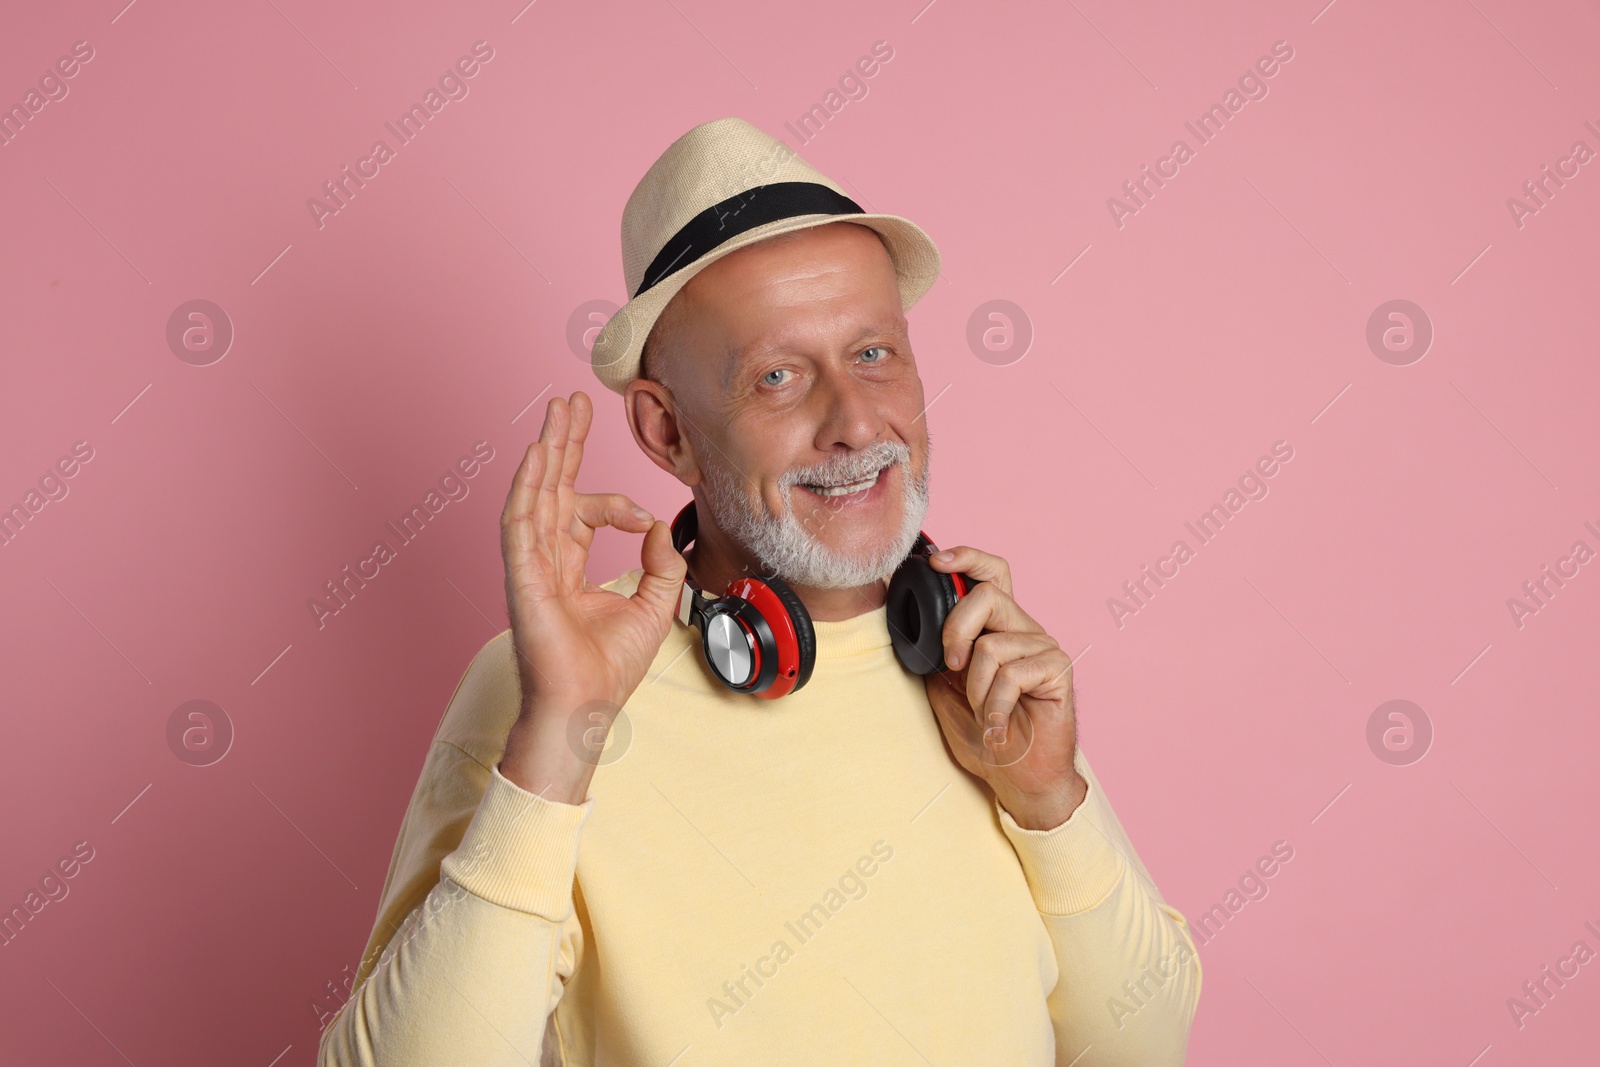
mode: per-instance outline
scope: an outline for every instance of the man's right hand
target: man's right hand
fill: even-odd
[[[510,733],[500,771],[516,785],[560,803],[582,804],[596,764],[584,746],[572,742],[603,725],[605,729],[642,680],[672,625],[688,563],[672,546],[669,524],[652,518],[623,494],[583,494],[574,488],[593,411],[589,398],[580,390],[569,401],[558,396],[550,400],[539,440],[530,445],[515,475],[501,520],[507,600],[522,696],[520,714]],[[645,535],[641,550],[642,577],[630,597],[588,583],[585,569],[595,530],[604,526]]]

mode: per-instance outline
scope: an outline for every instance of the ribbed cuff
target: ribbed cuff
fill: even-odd
[[[1089,788],[1083,800],[1063,824],[1048,830],[1023,829],[996,800],[1001,826],[1016,851],[1038,911],[1043,914],[1070,915],[1086,911],[1103,901],[1114,889],[1128,865],[1105,832],[1103,794],[1081,766],[1077,769]]]
[[[581,806],[548,800],[516,785],[504,776],[497,765],[491,768],[491,780],[457,849],[441,861],[441,873],[471,893],[498,905],[534,914],[559,922],[570,914],[581,830],[595,804],[591,796]]]

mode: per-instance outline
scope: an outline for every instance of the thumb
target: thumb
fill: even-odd
[[[630,599],[645,604],[658,619],[669,620],[676,612],[688,568],[685,558],[673,547],[670,526],[657,518],[646,533],[641,548],[641,560],[643,572],[636,589]]]

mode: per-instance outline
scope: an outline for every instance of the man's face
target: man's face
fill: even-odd
[[[892,262],[880,239],[865,227],[839,222],[742,248],[705,268],[677,295],[668,378],[703,489],[702,514],[759,561],[761,573],[816,588],[852,588],[890,576],[909,551],[925,517],[931,468],[923,389],[913,358]]]

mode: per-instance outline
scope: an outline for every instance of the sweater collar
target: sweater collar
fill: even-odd
[[[884,605],[848,619],[833,621],[813,621],[818,659],[830,659],[857,654],[889,646],[892,642],[887,625],[887,611]]]

